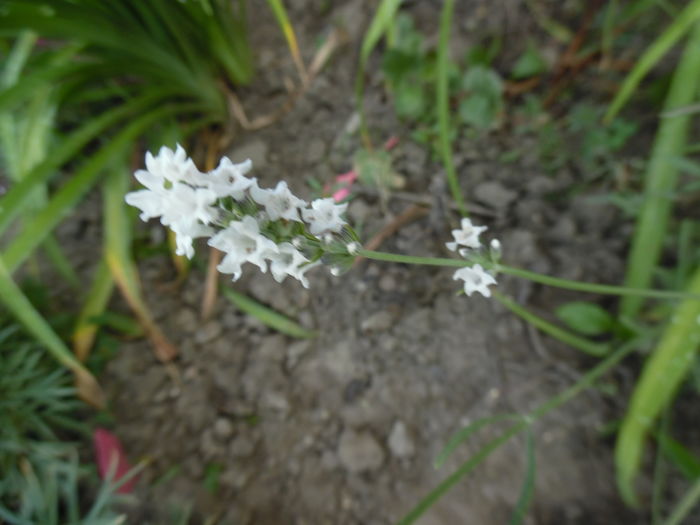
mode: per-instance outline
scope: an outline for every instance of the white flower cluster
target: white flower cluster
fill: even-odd
[[[289,275],[308,287],[305,272],[318,264],[319,254],[312,262],[300,248],[304,246],[320,246],[342,232],[346,224],[342,216],[348,204],[336,204],[332,198],[317,199],[309,203],[293,195],[285,182],[279,182],[274,189],[260,189],[256,178],[245,177],[252,167],[251,160],[236,164],[224,157],[217,168],[207,173],[200,172],[179,144],[175,152],[164,146],[155,157],[150,153],[146,154],[146,170],[136,171],[135,178],[147,188],[126,194],[126,203],[141,209],[141,220],[159,217],[162,224],[173,230],[176,234],[177,254],[190,258],[194,255],[193,238],[209,237],[208,245],[226,253],[217,270],[232,275],[235,281],[241,276],[243,264],[247,262],[255,265],[266,273],[268,266],[274,278],[280,283]],[[350,250],[356,250],[355,243],[351,243]]]
[[[463,267],[456,271],[453,276],[454,280],[464,280],[464,292],[470,297],[474,292],[478,292],[486,297],[490,297],[491,292],[488,286],[497,284],[495,278],[490,274],[479,264],[475,264],[471,267]],[[480,249],[482,245],[478,236],[488,228],[473,225],[470,219],[464,217],[461,222],[461,229],[452,230],[454,241],[446,243],[447,248],[452,251],[457,251],[462,257],[468,257],[471,250]],[[500,243],[495,239],[491,244],[494,252],[500,252]]]

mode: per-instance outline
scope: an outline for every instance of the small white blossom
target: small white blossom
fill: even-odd
[[[212,230],[203,225],[212,224],[218,219],[219,211],[212,205],[217,201],[216,196],[211,190],[203,188],[193,188],[183,183],[176,182],[169,188],[155,186],[155,190],[147,189],[129,193],[125,198],[126,203],[142,210],[140,217],[143,221],[156,217],[160,217],[161,223],[169,227],[176,233],[177,249],[176,253],[192,258],[194,252],[192,246],[192,239],[210,234]],[[142,176],[143,181],[148,177]]]
[[[189,260],[194,256],[193,239],[195,238],[211,236],[214,232],[213,228],[194,221],[184,218],[180,220],[172,223],[168,226],[176,235],[176,255],[186,256]]]
[[[341,216],[347,209],[348,203],[337,205],[332,197],[323,199],[316,199],[311,204],[311,209],[306,209],[302,210],[303,219],[309,224],[312,235],[318,235],[325,232],[340,232],[346,223]]]
[[[203,184],[214,192],[219,198],[230,196],[239,201],[243,200],[245,196],[245,192],[257,186],[257,179],[253,178],[249,178],[244,175],[252,169],[252,163],[249,159],[241,163],[233,164],[229,158],[223,157],[220,162],[218,167],[203,177]]]
[[[452,230],[452,234],[454,238],[454,242],[450,242],[446,243],[447,248],[452,251],[456,251],[458,246],[464,246],[468,248],[479,248],[481,244],[478,237],[483,231],[487,230],[487,227],[477,226],[473,225],[470,219],[464,217],[461,222],[461,229]]]
[[[486,272],[481,265],[477,264],[472,267],[465,267],[461,268],[454,273],[453,280],[463,279],[464,283],[464,290],[467,295],[471,296],[473,292],[478,292],[487,297],[491,297],[491,292],[488,286],[497,284],[497,283],[493,276]]]
[[[281,218],[288,220],[300,221],[299,210],[307,205],[305,201],[296,197],[289,189],[286,182],[280,181],[274,189],[264,189],[254,186],[250,189],[250,194],[254,201],[264,207],[267,214],[271,220],[277,220]]]
[[[278,253],[269,255],[270,263],[270,270],[274,279],[278,282],[283,282],[286,277],[290,276],[300,281],[305,288],[309,287],[308,281],[303,274],[318,263],[309,264],[309,260],[298,250],[290,243],[286,242],[277,245]]]
[[[177,182],[183,182],[197,185],[203,175],[196,167],[194,163],[187,155],[184,149],[178,144],[175,152],[167,147],[163,146],[155,157],[148,151],[145,160],[148,173],[162,180],[166,180],[172,183]]]
[[[357,255],[358,252],[360,248],[360,245],[356,242],[350,242],[346,247],[349,254],[352,255]]]
[[[234,281],[240,278],[242,272],[241,267],[246,261],[256,265],[264,273],[267,269],[266,259],[278,252],[278,247],[273,241],[260,234],[258,222],[252,216],[246,216],[240,221],[231,221],[227,227],[216,234],[208,241],[209,245],[227,254],[217,268],[220,272],[233,275]]]

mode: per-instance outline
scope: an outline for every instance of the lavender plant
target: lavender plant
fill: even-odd
[[[146,156],[146,170],[138,170],[134,176],[145,188],[126,195],[125,202],[140,209],[142,221],[157,218],[176,234],[177,254],[191,258],[194,254],[193,242],[195,238],[207,237],[209,245],[226,254],[217,269],[222,273],[231,275],[234,282],[241,277],[243,264],[250,263],[265,272],[269,269],[274,279],[280,283],[289,277],[299,280],[304,287],[310,287],[305,272],[322,265],[328,266],[332,274],[337,275],[348,269],[357,255],[372,256],[372,252],[361,250],[358,236],[343,217],[348,203],[338,204],[331,198],[319,198],[309,203],[294,195],[283,180],[274,188],[260,188],[256,178],[246,177],[252,167],[250,159],[237,164],[224,157],[215,169],[207,173],[200,172],[181,146],[174,151],[163,146],[155,157],[149,152]],[[492,296],[489,286],[496,284],[495,277],[474,261],[482,261],[482,244],[478,237],[488,228],[473,225],[470,219],[463,217],[460,228],[452,231],[453,241],[447,243],[447,248],[465,258],[454,274],[454,279],[463,281],[464,291],[468,296],[477,291],[486,297]],[[488,262],[494,263],[500,253],[500,243],[493,239]]]

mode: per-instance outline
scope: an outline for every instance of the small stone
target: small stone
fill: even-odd
[[[351,429],[346,429],[342,434],[339,441],[338,452],[338,456],[341,463],[345,469],[352,473],[358,473],[372,471],[378,469],[384,461],[384,451],[374,437],[367,431],[356,432]]]
[[[415,446],[413,440],[409,434],[405,424],[401,421],[396,421],[393,426],[388,439],[388,446],[393,455],[404,460],[411,457],[415,454]]]
[[[382,310],[373,314],[361,323],[361,329],[364,333],[373,332],[380,332],[385,331],[391,328],[395,321],[395,315],[386,310]]]
[[[475,188],[474,193],[476,199],[489,206],[496,209],[502,209],[508,207],[508,205],[514,201],[517,196],[517,193],[508,189],[498,182],[489,181],[481,183]]]
[[[222,333],[223,329],[222,325],[217,321],[209,321],[202,326],[195,334],[195,341],[199,344],[204,344],[209,342],[213,340],[218,337]]]
[[[213,429],[214,434],[217,438],[221,440],[225,440],[229,438],[233,434],[234,430],[233,424],[230,419],[225,418],[221,417],[216,419]]]
[[[229,449],[230,454],[235,457],[239,458],[248,457],[252,455],[255,449],[255,442],[249,437],[244,434],[239,434],[231,443]]]

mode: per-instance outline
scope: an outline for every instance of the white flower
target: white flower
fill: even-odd
[[[290,243],[287,242],[277,245],[278,253],[269,255],[270,263],[270,270],[275,280],[281,283],[288,275],[299,280],[305,288],[309,287],[308,281],[304,275],[304,273],[318,264],[309,264],[309,260],[298,250]]]
[[[155,190],[147,189],[129,193],[124,197],[127,204],[137,207],[142,211],[140,218],[145,221],[154,217],[160,217],[161,223],[171,228],[176,234],[177,249],[176,253],[191,258],[194,253],[192,246],[193,239],[211,234],[212,229],[204,225],[215,223],[218,218],[219,210],[213,206],[217,199],[215,194],[211,190],[203,188],[193,188],[188,185],[176,182],[169,188],[153,186]],[[142,172],[141,179],[151,184],[153,181],[144,176],[147,172]]]
[[[246,191],[257,185],[257,180],[254,178],[248,178],[244,176],[252,169],[252,162],[249,160],[236,164],[232,163],[229,158],[223,156],[217,168],[203,176],[203,184],[217,195],[217,197],[223,197],[230,196],[239,201],[244,199]]]
[[[337,205],[332,197],[324,199],[316,199],[311,204],[311,209],[306,209],[302,210],[303,219],[310,225],[310,230],[313,235],[318,235],[324,232],[340,232],[346,223],[340,216],[347,210],[348,203]]]
[[[469,297],[474,292],[478,292],[487,297],[491,297],[491,292],[488,286],[497,284],[497,283],[493,276],[486,272],[481,265],[477,264],[472,267],[465,267],[461,268],[454,273],[453,279],[456,280],[460,279],[464,280],[464,291]]]
[[[356,242],[350,242],[346,247],[349,254],[352,255],[357,255],[358,252],[360,248],[360,245]]]
[[[194,249],[192,244],[194,238],[210,236],[214,233],[213,228],[204,225],[195,221],[188,220],[185,218],[170,224],[169,227],[176,235],[176,254],[185,256],[190,260],[194,254]]]
[[[184,182],[190,184],[198,184],[203,175],[196,167],[194,163],[187,155],[184,149],[178,144],[175,152],[169,148],[162,146],[155,158],[149,151],[146,155],[145,161],[148,172],[158,178],[173,182]]]
[[[209,245],[227,254],[217,268],[220,272],[233,275],[233,281],[239,279],[242,272],[241,267],[243,263],[248,262],[257,265],[262,272],[266,272],[267,268],[266,259],[278,252],[278,247],[273,241],[260,234],[258,222],[252,217],[247,215],[240,221],[231,221],[227,228],[220,231],[208,241]]]
[[[464,246],[470,248],[479,248],[481,244],[478,238],[481,233],[487,229],[487,227],[475,226],[472,224],[471,220],[467,218],[463,218],[461,222],[461,229],[451,231],[455,241],[446,243],[447,248],[452,251],[456,251],[458,246]]]
[[[200,221],[205,224],[212,224],[219,218],[219,209],[213,206],[216,202],[217,198],[216,194],[211,190],[206,188],[195,188],[181,183],[177,183],[163,195],[164,206],[161,220],[162,224],[168,226],[184,217],[195,219]]]
[[[300,221],[298,209],[308,205],[305,201],[292,194],[288,187],[286,182],[280,180],[275,189],[264,189],[254,186],[250,189],[251,196],[255,202],[263,206],[269,217],[273,221],[281,218],[288,220]]]

